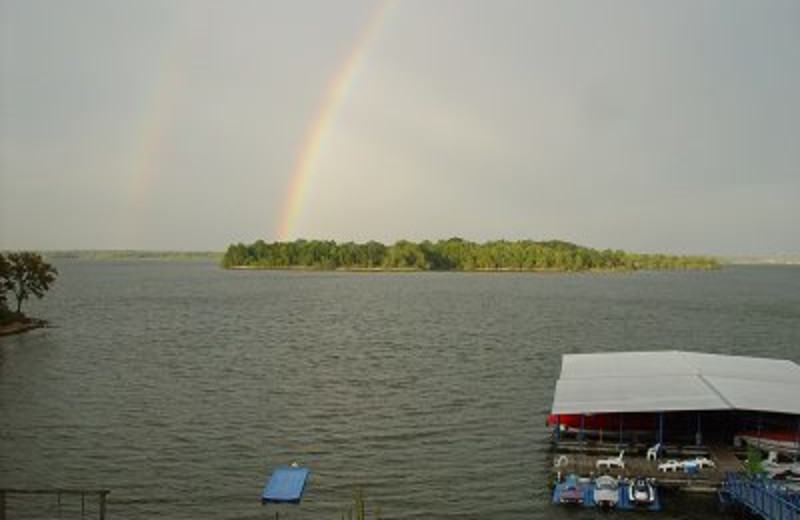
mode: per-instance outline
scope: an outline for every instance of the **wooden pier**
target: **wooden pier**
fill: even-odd
[[[708,448],[713,461],[714,460],[716,464],[716,469],[724,475],[726,473],[737,473],[743,471],[743,467],[741,462],[732,448],[721,444],[710,444]]]

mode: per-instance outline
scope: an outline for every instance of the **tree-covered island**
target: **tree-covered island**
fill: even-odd
[[[240,243],[230,245],[222,258],[222,267],[229,268],[348,270],[409,270],[432,271],[558,271],[672,269],[716,269],[721,265],[714,257],[632,253],[618,250],[598,250],[558,240],[542,241],[521,240],[517,241],[500,240],[478,243],[458,238],[436,241],[425,241],[418,243],[402,240],[388,246],[375,241],[363,243],[346,242],[341,244],[331,240],[301,240],[269,243],[259,240],[249,245]]]

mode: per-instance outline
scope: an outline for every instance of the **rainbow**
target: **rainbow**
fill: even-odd
[[[129,207],[128,238],[130,244],[139,243],[141,239],[141,223],[146,214],[158,173],[162,154],[179,115],[180,99],[186,84],[186,64],[191,56],[198,33],[210,19],[208,13],[198,10],[187,12],[181,9],[173,34],[160,63],[161,71],[146,110],[140,123],[137,144],[131,163],[131,185],[129,191]]]
[[[368,19],[346,59],[330,82],[321,108],[311,125],[295,162],[291,175],[277,234],[280,241],[288,241],[291,236],[294,223],[300,213],[305,195],[312,175],[316,169],[321,153],[334,122],[363,61],[368,47],[383,23],[392,1],[385,0],[377,6]]]

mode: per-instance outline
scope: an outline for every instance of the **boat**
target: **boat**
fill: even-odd
[[[641,476],[637,476],[628,486],[628,497],[629,503],[635,506],[641,506],[646,507],[652,505],[656,500],[656,490],[651,480]]]
[[[579,505],[583,504],[584,500],[585,491],[583,482],[582,484],[577,475],[571,472],[566,478],[560,489],[559,500],[560,504],[574,504]]]
[[[800,463],[795,463],[791,464],[774,464],[769,466],[765,465],[764,468],[764,472],[767,477],[774,480],[800,482]]]
[[[766,477],[775,480],[794,482],[800,482],[800,462],[794,461],[787,463],[783,463],[779,462],[779,454],[773,451],[769,453],[768,458],[762,462],[762,470]]]
[[[619,501],[619,483],[617,479],[609,475],[603,475],[596,478],[594,482],[594,487],[593,496],[595,504],[602,509],[611,509],[616,507]]]

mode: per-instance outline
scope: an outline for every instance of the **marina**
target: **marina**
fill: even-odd
[[[640,480],[653,483],[654,487],[690,492],[721,494],[725,489],[725,503],[737,503],[752,510],[740,497],[753,495],[729,491],[743,489],[743,483],[757,477],[768,483],[782,478],[781,516],[763,515],[763,508],[755,513],[767,518],[796,518],[785,514],[798,508],[800,466],[796,460],[800,445],[800,406],[794,402],[800,391],[800,367],[791,361],[771,359],[704,354],[680,351],[564,355],[548,424],[552,428],[551,441],[553,460],[550,470],[554,503],[565,503],[561,495],[571,481],[583,482],[585,494],[581,504],[594,505],[591,490],[598,478],[611,478],[619,482],[620,498],[628,484]],[[764,490],[774,494],[775,486],[763,485]]]

